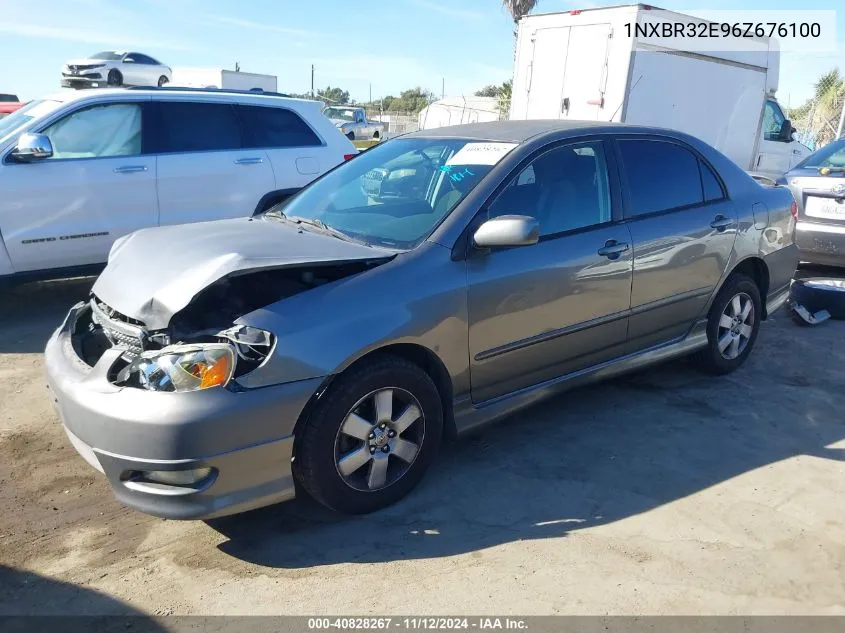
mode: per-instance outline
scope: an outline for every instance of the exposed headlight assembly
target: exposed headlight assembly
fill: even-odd
[[[235,367],[235,353],[233,347],[227,343],[174,345],[158,350],[144,352],[118,373],[117,380],[118,384],[137,381],[137,385],[148,390],[163,392],[188,392],[226,385],[232,377]]]

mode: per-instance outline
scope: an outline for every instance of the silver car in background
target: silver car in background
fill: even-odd
[[[779,180],[779,184],[788,185],[798,205],[798,217],[795,240],[799,248],[801,261],[822,265],[845,266],[845,139],[840,139],[829,144],[812,154]]]
[[[740,367],[751,353],[762,321],[786,301],[797,261],[792,196],[784,187],[762,187],[726,157],[694,137],[666,130],[599,123],[548,121],[505,121],[420,131],[380,145],[335,168],[291,199],[251,218],[144,229],[117,241],[88,301],[75,305],[46,345],[45,362],[50,390],[71,443],[93,467],[103,472],[120,502],[168,519],[211,518],[290,499],[299,488],[333,509],[355,513],[374,511],[400,499],[419,482],[443,442],[566,389],[678,356],[691,355],[705,372],[723,375]]]

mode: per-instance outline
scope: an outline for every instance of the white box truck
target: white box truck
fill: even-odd
[[[169,85],[176,87],[203,88],[212,88],[250,91],[277,92],[277,77],[273,75],[250,73],[219,68],[174,68],[172,72],[172,80]]]
[[[675,129],[693,135],[714,146],[747,171],[772,178],[781,175],[811,152],[793,138],[791,125],[774,96],[778,84],[779,52],[776,41],[769,38],[717,38],[705,43],[703,39],[653,36],[680,24],[693,25],[686,29],[706,28],[707,20],[642,4],[527,16],[519,22],[510,119],[570,119],[610,121]],[[717,46],[726,50],[703,50],[704,45]]]

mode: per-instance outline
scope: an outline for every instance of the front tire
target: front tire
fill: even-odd
[[[752,350],[758,334],[762,316],[762,303],[759,289],[753,280],[743,274],[735,274],[730,277],[717,295],[710,310],[707,327],[707,346],[696,354],[694,358],[699,368],[708,373],[716,375],[724,375],[737,369],[746,361]]]
[[[117,69],[113,69],[108,72],[107,78],[107,85],[114,87],[118,87],[123,85],[123,78],[121,73]]]
[[[162,75],[163,76],[160,76],[157,83],[158,87],[161,87],[168,83],[169,81],[167,77]]]
[[[338,377],[318,403],[300,431],[293,468],[296,479],[311,496],[330,509],[353,514],[368,513],[390,505],[408,494],[419,482],[435,457],[442,435],[442,408],[439,393],[431,378],[417,366],[404,359],[390,355],[380,355],[365,362]]]
[[[346,135],[348,139],[352,141],[355,140],[355,135],[353,131],[351,131],[346,134]]]

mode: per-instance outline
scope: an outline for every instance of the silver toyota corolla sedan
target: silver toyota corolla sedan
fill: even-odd
[[[582,122],[506,121],[423,131],[384,143],[329,172],[288,201],[258,217],[145,229],[117,241],[88,301],[75,305],[46,345],[48,382],[70,442],[93,467],[104,473],[119,501],[145,512],[172,519],[211,518],[290,499],[299,487],[329,507],[351,513],[374,511],[401,498],[419,482],[443,441],[570,387],[692,353],[703,370],[719,374],[737,369],[750,355],[762,320],[785,302],[798,255],[793,240],[795,206],[788,189],[759,185],[723,155],[691,136],[664,130]]]
[[[800,251],[800,259],[809,263],[838,266],[845,266],[845,138],[829,144],[812,154],[779,180],[791,189],[799,209],[799,216],[796,228],[796,242]]]

